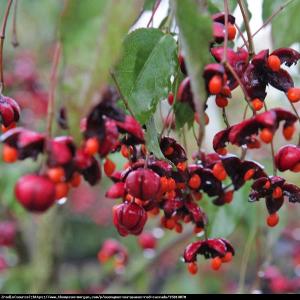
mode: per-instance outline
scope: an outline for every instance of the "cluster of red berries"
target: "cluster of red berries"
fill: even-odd
[[[205,231],[209,220],[198,203],[204,194],[211,198],[213,203],[218,206],[231,204],[235,191],[240,189],[248,180],[254,180],[249,197],[249,201],[257,201],[261,198],[265,199],[268,212],[267,224],[272,227],[278,223],[279,219],[277,212],[283,204],[285,198],[292,203],[300,202],[300,188],[293,184],[288,183],[281,176],[269,176],[261,165],[253,161],[227,153],[227,143],[248,149],[259,148],[262,142],[267,144],[272,143],[275,133],[283,122],[282,133],[286,140],[291,140],[295,131],[295,126],[298,116],[285,109],[276,108],[257,113],[265,106],[266,88],[268,84],[285,93],[291,103],[300,101],[300,89],[294,87],[293,79],[280,65],[290,66],[300,60],[300,53],[290,48],[278,49],[269,54],[269,50],[263,50],[253,57],[244,49],[235,50],[214,45],[221,44],[225,39],[234,40],[236,33],[235,18],[230,14],[226,23],[224,12],[213,16],[213,31],[214,39],[211,43],[210,51],[216,62],[208,65],[204,68],[203,75],[208,96],[214,95],[217,106],[225,108],[233,90],[239,85],[243,86],[247,103],[252,108],[253,116],[218,132],[214,137],[213,142],[214,154],[198,150],[189,164],[185,149],[173,138],[162,135],[159,140],[160,149],[166,159],[159,159],[147,149],[144,137],[144,128],[130,115],[126,115],[117,104],[120,96],[116,90],[109,87],[102,93],[100,101],[81,122],[80,127],[83,137],[80,146],[76,145],[71,136],[50,137],[45,134],[14,126],[20,115],[19,105],[12,99],[4,96],[0,96],[0,113],[2,117],[3,133],[0,140],[3,144],[3,160],[8,163],[29,158],[36,159],[42,154],[46,157],[38,173],[23,175],[15,185],[15,194],[18,201],[28,210],[34,212],[43,212],[59,200],[67,197],[71,187],[79,187],[82,177],[91,185],[97,184],[101,178],[102,170],[114,183],[105,193],[108,198],[121,199],[121,203],[117,204],[113,207],[113,223],[121,236],[134,235],[141,235],[149,216],[161,215],[161,227],[181,233],[185,224],[192,224],[195,234]],[[194,275],[197,271],[196,259],[199,254],[210,260],[212,268],[217,271],[223,263],[230,262],[235,252],[232,246],[227,240],[220,238],[206,238],[186,246],[184,258],[190,272]],[[290,170],[294,172],[300,172],[300,145],[288,145],[282,147],[274,158],[276,167],[281,171]],[[127,262],[127,250],[115,240],[107,240],[98,254],[99,262],[105,262],[113,256],[117,267],[124,267]],[[196,112],[190,80],[184,61],[184,57],[180,53],[179,60],[181,70],[185,77],[179,85],[175,101],[187,103]],[[115,163],[109,157],[110,153],[120,152],[127,161],[121,170],[117,170]],[[155,240],[141,237],[141,247],[155,248]],[[174,96],[171,92],[168,97],[169,105],[174,105]],[[205,124],[209,120],[207,114]]]

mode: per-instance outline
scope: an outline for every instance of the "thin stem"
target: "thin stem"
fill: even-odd
[[[61,52],[61,43],[57,42],[54,53],[52,66],[50,78],[50,86],[48,103],[47,114],[47,125],[46,130],[48,138],[50,138],[52,134],[52,126],[54,114],[55,96],[56,87],[57,83],[57,73]]]
[[[273,138],[270,144],[271,146],[271,150],[273,165],[273,175],[276,176],[277,174],[277,169],[275,159],[275,154],[274,145]]]
[[[125,106],[125,107],[131,115],[132,116],[134,117],[134,115],[131,109],[130,108],[127,100],[122,93],[118,82],[116,78],[114,73],[112,72],[111,71],[111,76],[114,82],[120,96]]]
[[[227,61],[227,55],[228,39],[228,13],[229,15],[228,1],[226,0],[224,0],[224,4],[225,20],[225,30],[224,47],[223,56],[222,61],[223,63]]]
[[[273,175],[276,176],[277,174],[277,169],[275,159],[275,153],[273,139],[272,139],[270,144],[271,148],[271,152],[273,165]],[[266,112],[268,110],[267,107],[266,103],[264,101],[264,106]]]
[[[222,108],[222,114],[224,122],[227,128],[231,127],[230,126],[229,122],[227,117],[226,110],[225,108]]]
[[[237,0],[239,6],[243,17],[245,28],[247,35],[249,47],[249,56],[251,59],[255,52],[254,49],[254,45],[251,32],[249,21],[249,18],[247,10],[245,9],[245,5],[243,0]]]
[[[7,22],[10,10],[13,0],[8,0],[3,20],[2,22],[0,40],[0,92],[1,94],[4,87],[4,83],[3,66],[3,50],[5,35]]]
[[[249,105],[247,104],[244,111],[243,117],[243,121],[246,119]]]
[[[228,62],[225,62],[224,64],[225,66],[230,72],[238,83],[239,85],[242,89],[246,100],[249,107],[252,109],[254,115],[256,113],[254,109],[252,107],[250,103],[251,100],[244,85],[238,75],[233,68]]]
[[[12,34],[12,43],[13,47],[17,47],[19,44],[17,36],[17,8],[18,0],[15,0],[13,13],[13,17]]]
[[[287,1],[278,8],[279,9],[275,11],[272,15],[267,18],[267,19],[259,29],[253,33],[252,38],[255,36],[265,27],[272,21],[275,16],[276,16],[292,2],[295,0],[289,0]],[[240,47],[244,47],[246,45],[245,41],[244,44]]]
[[[157,0],[153,8],[151,16],[148,23],[147,22],[147,27],[148,29],[153,20],[155,14],[161,2],[161,0]]]
[[[240,27],[235,24],[235,26],[237,29],[239,33],[239,34],[241,37],[244,43],[240,48],[244,47],[245,45],[249,53],[249,45],[243,33],[240,28]]]
[[[239,279],[240,277],[239,284],[239,293],[243,293],[244,292],[245,282],[248,264],[252,248],[253,248],[255,238],[257,230],[257,225],[255,222],[251,228],[246,243],[243,254],[240,271],[240,274]]]

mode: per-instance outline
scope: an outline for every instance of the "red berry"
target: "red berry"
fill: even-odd
[[[48,169],[47,174],[49,178],[52,182],[56,183],[60,182],[64,180],[65,174],[64,169],[61,167],[58,167],[54,168]]]
[[[261,130],[260,134],[260,138],[263,142],[268,144],[269,142],[270,144],[273,138],[273,134],[272,131],[268,130],[270,129],[264,128],[265,129]]]
[[[178,170],[184,172],[186,170],[187,166],[186,162],[181,162],[176,165],[176,166]]]
[[[188,271],[191,272],[189,273],[193,275],[197,274],[198,270],[198,267],[196,262],[190,262],[192,263],[188,263]]]
[[[269,189],[271,186],[271,185],[270,181],[267,181],[264,186],[265,189]]]
[[[156,239],[152,233],[148,232],[143,232],[138,238],[138,242],[140,246],[144,249],[155,249],[156,245]]]
[[[160,180],[161,182],[161,191],[164,193],[168,192],[168,178],[164,176],[163,177],[162,176]]]
[[[234,39],[236,35],[236,29],[234,25],[230,23],[228,25],[228,40],[234,40]]]
[[[216,163],[213,167],[212,171],[214,176],[219,180],[222,181],[226,179],[227,175],[227,174],[222,164],[223,163]]]
[[[5,144],[4,143],[2,157],[4,162],[8,163],[12,163],[16,161],[18,158],[18,153],[17,149],[16,149]]]
[[[266,222],[267,220],[267,225],[270,227],[274,227],[278,224],[279,220],[279,217],[277,213],[273,213],[275,214],[272,214],[268,216]]]
[[[283,128],[283,134],[286,140],[291,140],[295,131],[295,127],[294,125],[290,125]]]
[[[277,72],[280,70],[281,62],[278,56],[274,55],[270,55],[267,60],[268,66],[272,71]]]
[[[201,183],[201,179],[199,175],[195,174],[189,179],[189,180],[188,184],[190,188],[194,189],[198,189],[200,187]]]
[[[203,230],[203,228],[198,226],[195,226],[193,230],[194,234],[197,234],[202,232]]]
[[[272,196],[274,199],[278,199],[282,197],[283,193],[282,189],[278,186],[273,190]]]
[[[225,203],[229,204],[230,203],[231,203],[233,199],[234,191],[227,191],[224,196],[224,199]]]
[[[226,148],[220,148],[215,151],[218,153],[218,154],[223,156],[227,154],[227,152],[228,152]]]
[[[200,201],[201,200],[203,196],[202,193],[198,192],[193,192],[193,197],[195,201]]]
[[[208,89],[211,94],[219,94],[221,92],[223,83],[222,80],[221,76],[218,75],[214,75],[210,80],[208,85]]]
[[[108,158],[107,157],[104,163],[104,171],[106,175],[106,176],[110,177],[114,172],[116,168],[116,166],[114,162]]]
[[[161,187],[161,181],[160,176],[156,173],[149,169],[140,168],[131,172],[130,172],[126,179],[125,184],[125,188],[129,194],[133,196],[142,200],[149,200],[156,199],[160,191]]]
[[[232,253],[230,252],[226,252],[225,256],[223,257],[222,258],[222,263],[227,263],[231,261],[232,259]]]
[[[216,271],[219,270],[222,264],[222,259],[220,257],[216,257],[212,259],[211,262],[211,268]]]
[[[2,133],[8,132],[7,131],[16,127],[16,123],[12,122],[14,123],[12,123],[7,127],[6,128],[3,124],[1,125]]]
[[[300,172],[300,163],[297,163],[292,169],[293,172]]]
[[[217,95],[215,101],[217,106],[221,108],[223,108],[227,106],[228,104],[228,99],[224,97]]]
[[[244,175],[244,180],[246,181],[252,179],[253,175],[254,177],[255,171],[254,169],[249,169]]]
[[[85,149],[84,147],[86,153],[92,156],[92,155],[96,154],[99,150],[99,142],[97,138],[95,137],[91,138],[90,138],[86,141],[85,145]]]
[[[129,234],[139,235],[142,231],[147,220],[147,214],[143,207],[140,206],[133,202],[126,202],[121,204],[120,204],[113,207],[113,222],[118,231],[120,235],[125,236]]]
[[[81,175],[78,173],[74,173],[70,182],[71,186],[74,187],[78,187],[80,185],[81,181]]]
[[[67,196],[69,191],[69,187],[67,183],[62,182],[55,184],[55,199],[58,200]]]
[[[287,96],[291,103],[292,102],[298,102],[300,99],[300,88],[290,88],[287,93]]]
[[[0,246],[10,247],[14,246],[17,233],[17,224],[13,221],[1,221],[0,224]]]
[[[167,156],[172,155],[174,151],[174,148],[170,146],[164,151],[164,155]]]
[[[35,212],[42,212],[48,209],[54,203],[55,199],[55,186],[53,182],[46,177],[32,174],[21,177],[17,182],[15,188],[15,194],[17,199],[27,210]]]
[[[251,101],[251,104],[254,110],[257,111],[261,110],[262,109],[264,105],[263,100],[262,102],[259,98],[255,98],[255,99]]]
[[[174,102],[174,95],[171,91],[168,95],[168,102],[170,106],[172,106]]]
[[[121,148],[121,153],[123,157],[128,158],[129,158],[130,154],[130,152],[127,146],[126,145],[122,145]]]
[[[182,225],[180,223],[176,223],[175,226],[175,231],[178,233],[182,233],[183,229]]]
[[[175,190],[176,188],[176,183],[174,179],[173,178],[169,178],[168,181],[168,191],[170,192]]]

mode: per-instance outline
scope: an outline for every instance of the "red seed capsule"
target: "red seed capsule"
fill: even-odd
[[[267,60],[268,66],[272,71],[277,72],[280,70],[281,62],[278,56],[276,55],[270,55]]]
[[[208,85],[208,89],[211,94],[219,94],[221,92],[222,86],[223,85],[221,76],[217,75],[214,75],[210,80]]]
[[[134,171],[130,172],[126,179],[125,184],[125,188],[129,194],[133,196],[142,200],[148,200],[155,199],[158,195],[161,188],[161,181],[160,176],[156,173],[149,169],[140,168]]]
[[[278,224],[279,220],[279,217],[277,213],[275,213],[270,215],[269,215],[266,220],[267,221],[267,225],[270,227],[274,227]]]

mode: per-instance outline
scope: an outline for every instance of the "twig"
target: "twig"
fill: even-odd
[[[17,6],[18,0],[15,0],[13,13],[13,17],[12,34],[12,40],[11,44],[12,42],[13,47],[15,47],[19,46],[19,44],[17,36]]]
[[[132,116],[134,117],[134,115],[131,109],[130,108],[127,100],[122,93],[118,82],[116,78],[114,73],[112,72],[110,73],[113,80],[120,96],[125,106],[125,107],[131,115]]]
[[[224,122],[227,128],[231,127],[230,126],[227,116],[226,111],[226,110],[223,106],[222,110],[222,114]]]
[[[252,39],[255,36],[265,27],[272,21],[275,16],[276,16],[292,2],[295,0],[289,0],[287,1],[278,8],[279,9],[275,11],[272,15],[267,18],[267,19],[259,29],[254,33],[253,32]],[[240,47],[244,47],[246,44],[244,40],[244,44]]]
[[[240,27],[235,24],[235,26],[237,29],[239,33],[239,34],[241,37],[244,43],[241,47],[238,48],[243,48],[245,45],[249,53],[249,45],[243,33],[240,28]]]
[[[57,41],[55,48],[52,65],[50,77],[50,85],[48,102],[47,115],[47,125],[46,130],[48,138],[51,137],[52,133],[52,127],[53,119],[54,115],[55,93],[57,82],[57,74],[58,66],[60,58],[61,50],[61,44]]]
[[[151,16],[149,22],[147,23],[147,27],[148,29],[153,20],[155,14],[161,2],[161,0],[157,0],[153,8]]]
[[[249,104],[247,104],[244,111],[243,116],[243,121],[246,119],[248,110]]]
[[[0,92],[1,94],[4,87],[4,83],[3,66],[3,50],[5,35],[7,22],[10,10],[13,0],[8,0],[3,20],[2,22],[0,40]]]
[[[275,160],[275,153],[273,139],[272,139],[270,144],[271,148],[271,152],[273,165],[273,175],[276,176],[277,174],[277,168]],[[266,103],[264,101],[264,106],[266,112],[268,110],[267,107]]]
[[[251,228],[247,239],[242,258],[241,266],[240,270],[240,274],[239,279],[240,277],[239,284],[239,293],[244,293],[245,281],[246,277],[247,269],[248,264],[252,248],[253,248],[254,242],[253,244],[257,231],[257,223],[255,222]]]
[[[223,56],[222,61],[223,63],[227,61],[227,55],[228,39],[228,16],[229,12],[228,5],[228,1],[226,0],[224,0],[224,4],[225,20],[225,30],[224,47]]]
[[[239,6],[242,14],[246,31],[248,40],[249,48],[249,56],[251,59],[255,52],[254,49],[254,45],[251,32],[249,21],[249,17],[247,12],[245,8],[244,1],[242,0],[237,0]]]

